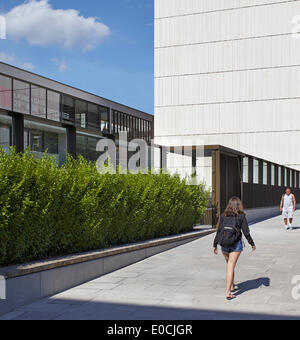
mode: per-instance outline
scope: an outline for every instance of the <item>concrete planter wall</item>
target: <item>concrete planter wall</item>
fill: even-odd
[[[13,309],[44,297],[50,296],[84,283],[102,276],[157,254],[200,238],[215,232],[215,230],[210,230],[204,231],[198,231],[186,234],[119,247],[114,248],[102,251],[97,251],[54,259],[25,265],[0,268],[0,315],[8,312]]]

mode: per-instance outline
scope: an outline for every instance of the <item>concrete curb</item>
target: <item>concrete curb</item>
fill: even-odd
[[[39,299],[56,294],[102,276],[160,253],[193,241],[210,234],[215,233],[215,229],[208,229],[210,230],[200,231],[154,240],[123,246],[101,251],[97,251],[80,254],[23,265],[0,268],[0,315],[8,312],[25,304],[27,304]]]

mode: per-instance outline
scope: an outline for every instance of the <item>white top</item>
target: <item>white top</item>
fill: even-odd
[[[284,196],[283,208],[293,208],[294,205],[293,200],[293,194],[287,195],[286,193]]]

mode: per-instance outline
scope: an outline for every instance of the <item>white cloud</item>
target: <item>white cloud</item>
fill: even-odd
[[[52,59],[52,62],[57,66],[59,71],[61,72],[65,72],[67,69],[68,68],[66,62],[63,60],[56,59]]]
[[[13,8],[5,15],[7,26],[7,39],[26,40],[30,45],[50,46],[57,45],[65,49],[79,49],[85,51],[93,49],[105,39],[110,33],[110,28],[98,21],[93,17],[86,18],[80,15],[79,11],[72,9],[67,10],[53,9],[48,0],[29,0],[22,4]]]
[[[28,62],[20,62],[17,57],[13,54],[8,54],[4,52],[0,52],[0,61],[1,61],[8,64],[13,65],[20,68],[29,70],[33,70],[34,69],[34,65],[32,63]]]

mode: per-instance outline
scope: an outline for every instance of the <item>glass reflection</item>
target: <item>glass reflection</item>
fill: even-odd
[[[13,98],[13,111],[25,114],[29,114],[30,112],[30,85],[27,83],[21,81],[15,80],[13,82],[13,89],[14,93]]]

